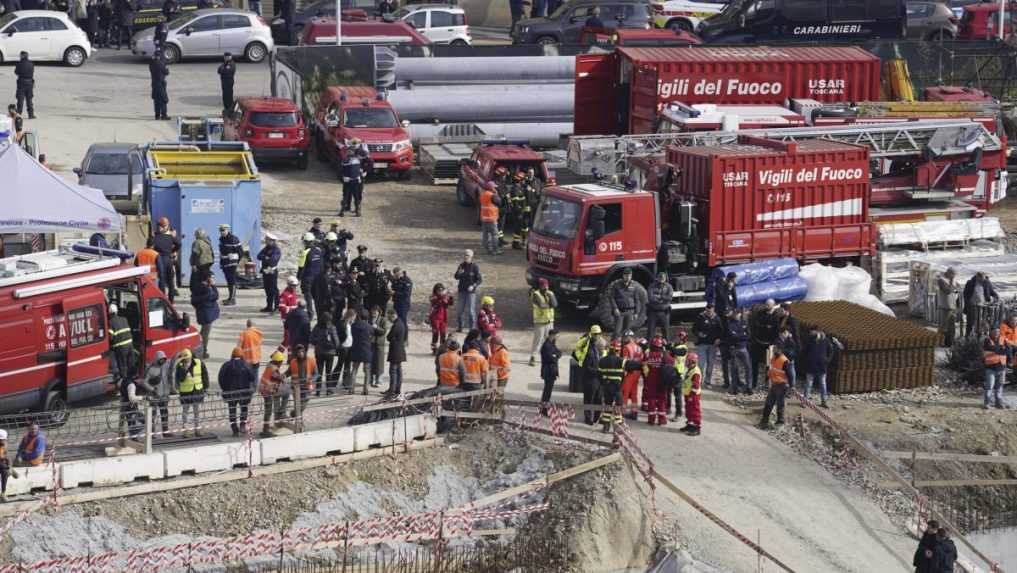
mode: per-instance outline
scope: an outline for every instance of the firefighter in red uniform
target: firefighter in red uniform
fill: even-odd
[[[665,386],[662,374],[664,368],[674,368],[674,360],[664,348],[664,341],[662,337],[656,336],[651,339],[649,350],[645,354],[643,359],[644,391],[648,414],[648,424],[653,425],[667,425],[666,396],[668,390]]]
[[[698,354],[693,352],[688,354],[685,360],[685,372],[683,378],[682,389],[685,405],[685,412],[687,423],[681,430],[691,436],[699,436],[701,429],[701,409],[702,375],[698,363]]]
[[[634,369],[626,372],[622,385],[622,404],[626,419],[638,420],[639,400],[638,392],[639,388],[639,382],[642,377],[642,369]],[[622,352],[622,357],[627,361],[643,361],[643,348],[635,341],[633,332],[629,330],[624,333]]]

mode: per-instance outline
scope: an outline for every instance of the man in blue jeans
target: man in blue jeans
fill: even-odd
[[[829,365],[832,360],[834,345],[824,332],[813,324],[809,329],[809,334],[802,348],[801,359],[805,378],[804,385],[804,398],[809,401],[814,382],[818,382],[821,399],[821,407],[828,408],[827,402],[828,394],[826,379]]]
[[[1005,377],[1008,349],[1006,345],[1000,338],[1000,330],[996,328],[991,330],[990,334],[983,344],[983,352],[985,368],[984,393],[984,400],[983,409],[989,409],[994,404],[996,409],[1003,409],[1002,390]]]
[[[696,340],[696,352],[699,357],[699,362],[704,374],[703,383],[707,388],[711,385],[713,366],[716,361],[718,349],[717,345],[722,335],[722,328],[720,318],[716,313],[712,304],[708,304],[705,310],[698,315],[694,323],[693,330]]]
[[[741,310],[734,310],[727,322],[726,342],[730,350],[731,364],[730,363],[731,382],[729,392],[737,395],[739,387],[743,387],[745,394],[751,394],[751,362],[747,346],[750,337],[748,325]],[[745,379],[743,386],[738,372],[739,366]]]
[[[455,272],[454,277],[458,283],[457,312],[457,332],[462,333],[465,325],[466,330],[476,328],[477,318],[476,304],[477,300],[477,291],[482,281],[482,276],[478,265],[473,262],[473,252],[470,248],[464,251],[464,259]],[[464,314],[467,320],[464,322]]]

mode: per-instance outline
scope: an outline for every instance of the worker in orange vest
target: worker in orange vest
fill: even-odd
[[[462,389],[465,391],[479,390],[483,388],[488,376],[489,368],[488,360],[479,352],[476,346],[472,346],[466,353],[462,354],[462,358],[465,372],[463,380]]]
[[[1008,347],[1010,358],[1010,364],[1013,365],[1015,360],[1014,355],[1017,350],[1017,315],[1011,314],[1000,324],[1000,339]]]
[[[479,196],[480,216],[482,235],[482,246],[492,255],[502,253],[498,241],[498,226],[499,208],[501,201],[497,194],[497,186],[492,180],[485,184]]]
[[[436,358],[436,370],[439,386],[460,387],[465,379],[465,369],[463,360],[459,352],[459,345],[454,339],[450,339],[446,343],[447,350]]]
[[[792,364],[779,348],[771,346],[773,355],[769,365],[768,376],[770,383],[770,388],[765,402],[763,414],[760,425],[761,429],[770,429],[769,420],[775,404],[777,409],[777,425],[784,425],[785,402],[788,383],[792,376],[791,372]]]
[[[494,371],[498,389],[503,392],[508,383],[511,367],[509,353],[500,336],[496,335],[491,338],[491,351],[490,366]]]
[[[281,390],[284,379],[281,371],[285,358],[284,354],[278,350],[272,353],[269,363],[259,379],[258,391],[263,399],[263,426],[261,437],[272,437],[269,426],[275,411],[276,426],[280,423],[286,405]]]
[[[135,259],[135,266],[145,267],[146,265],[149,269],[149,276],[156,280],[158,276],[157,267],[157,260],[159,256],[158,252],[153,249],[153,238],[147,238],[145,248],[137,252]]]
[[[238,345],[241,349],[245,361],[251,368],[255,377],[257,380],[260,367],[261,353],[261,348],[263,340],[263,333],[254,324],[253,320],[248,319],[246,323],[246,329],[241,333]]]

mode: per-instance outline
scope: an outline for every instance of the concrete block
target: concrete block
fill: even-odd
[[[354,451],[354,427],[325,430],[318,430],[285,436],[260,439],[261,451],[261,463],[266,465],[275,463],[280,460],[294,460],[323,457],[331,453],[349,453]]]
[[[14,495],[28,494],[33,490],[44,489],[48,491],[54,489],[53,470],[50,465],[41,465],[43,466],[21,467],[12,467],[12,470],[16,470],[19,474],[19,478],[14,478],[13,475],[9,477],[7,485],[7,495]],[[58,476],[60,464],[57,464],[58,468]]]
[[[237,466],[261,465],[261,445],[259,440],[253,440],[249,449],[246,442],[239,442],[170,449],[160,452],[164,456],[165,470],[165,477],[175,477],[187,472],[196,473],[229,470]]]
[[[154,480],[163,478],[165,474],[165,462],[163,453],[155,453],[67,462],[60,464],[60,479],[62,488],[69,489],[85,485],[98,486],[118,485],[132,482],[140,478]]]

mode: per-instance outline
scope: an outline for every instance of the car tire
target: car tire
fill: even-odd
[[[676,33],[684,31],[685,32],[693,32],[693,28],[689,22],[685,20],[674,19],[669,21],[668,20],[666,27],[670,30]]]
[[[181,52],[179,48],[172,44],[165,44],[162,49],[162,58],[164,63],[168,65],[178,62],[181,58]]]
[[[265,60],[268,55],[268,50],[266,46],[260,42],[252,42],[245,47],[244,56],[247,61],[251,63],[259,63]]]
[[[61,426],[67,421],[68,415],[68,406],[61,392],[57,390],[49,390],[43,403],[43,419],[40,421],[45,425],[50,427],[57,426]]]
[[[549,46],[556,45],[560,42],[554,37],[552,36],[542,36],[536,39],[536,45]]]
[[[70,67],[78,67],[82,65],[87,58],[87,54],[83,48],[79,46],[70,46],[65,51],[63,57],[63,63]]]
[[[468,47],[469,45],[465,40],[459,39],[454,39],[450,44],[451,46],[458,47]]]

